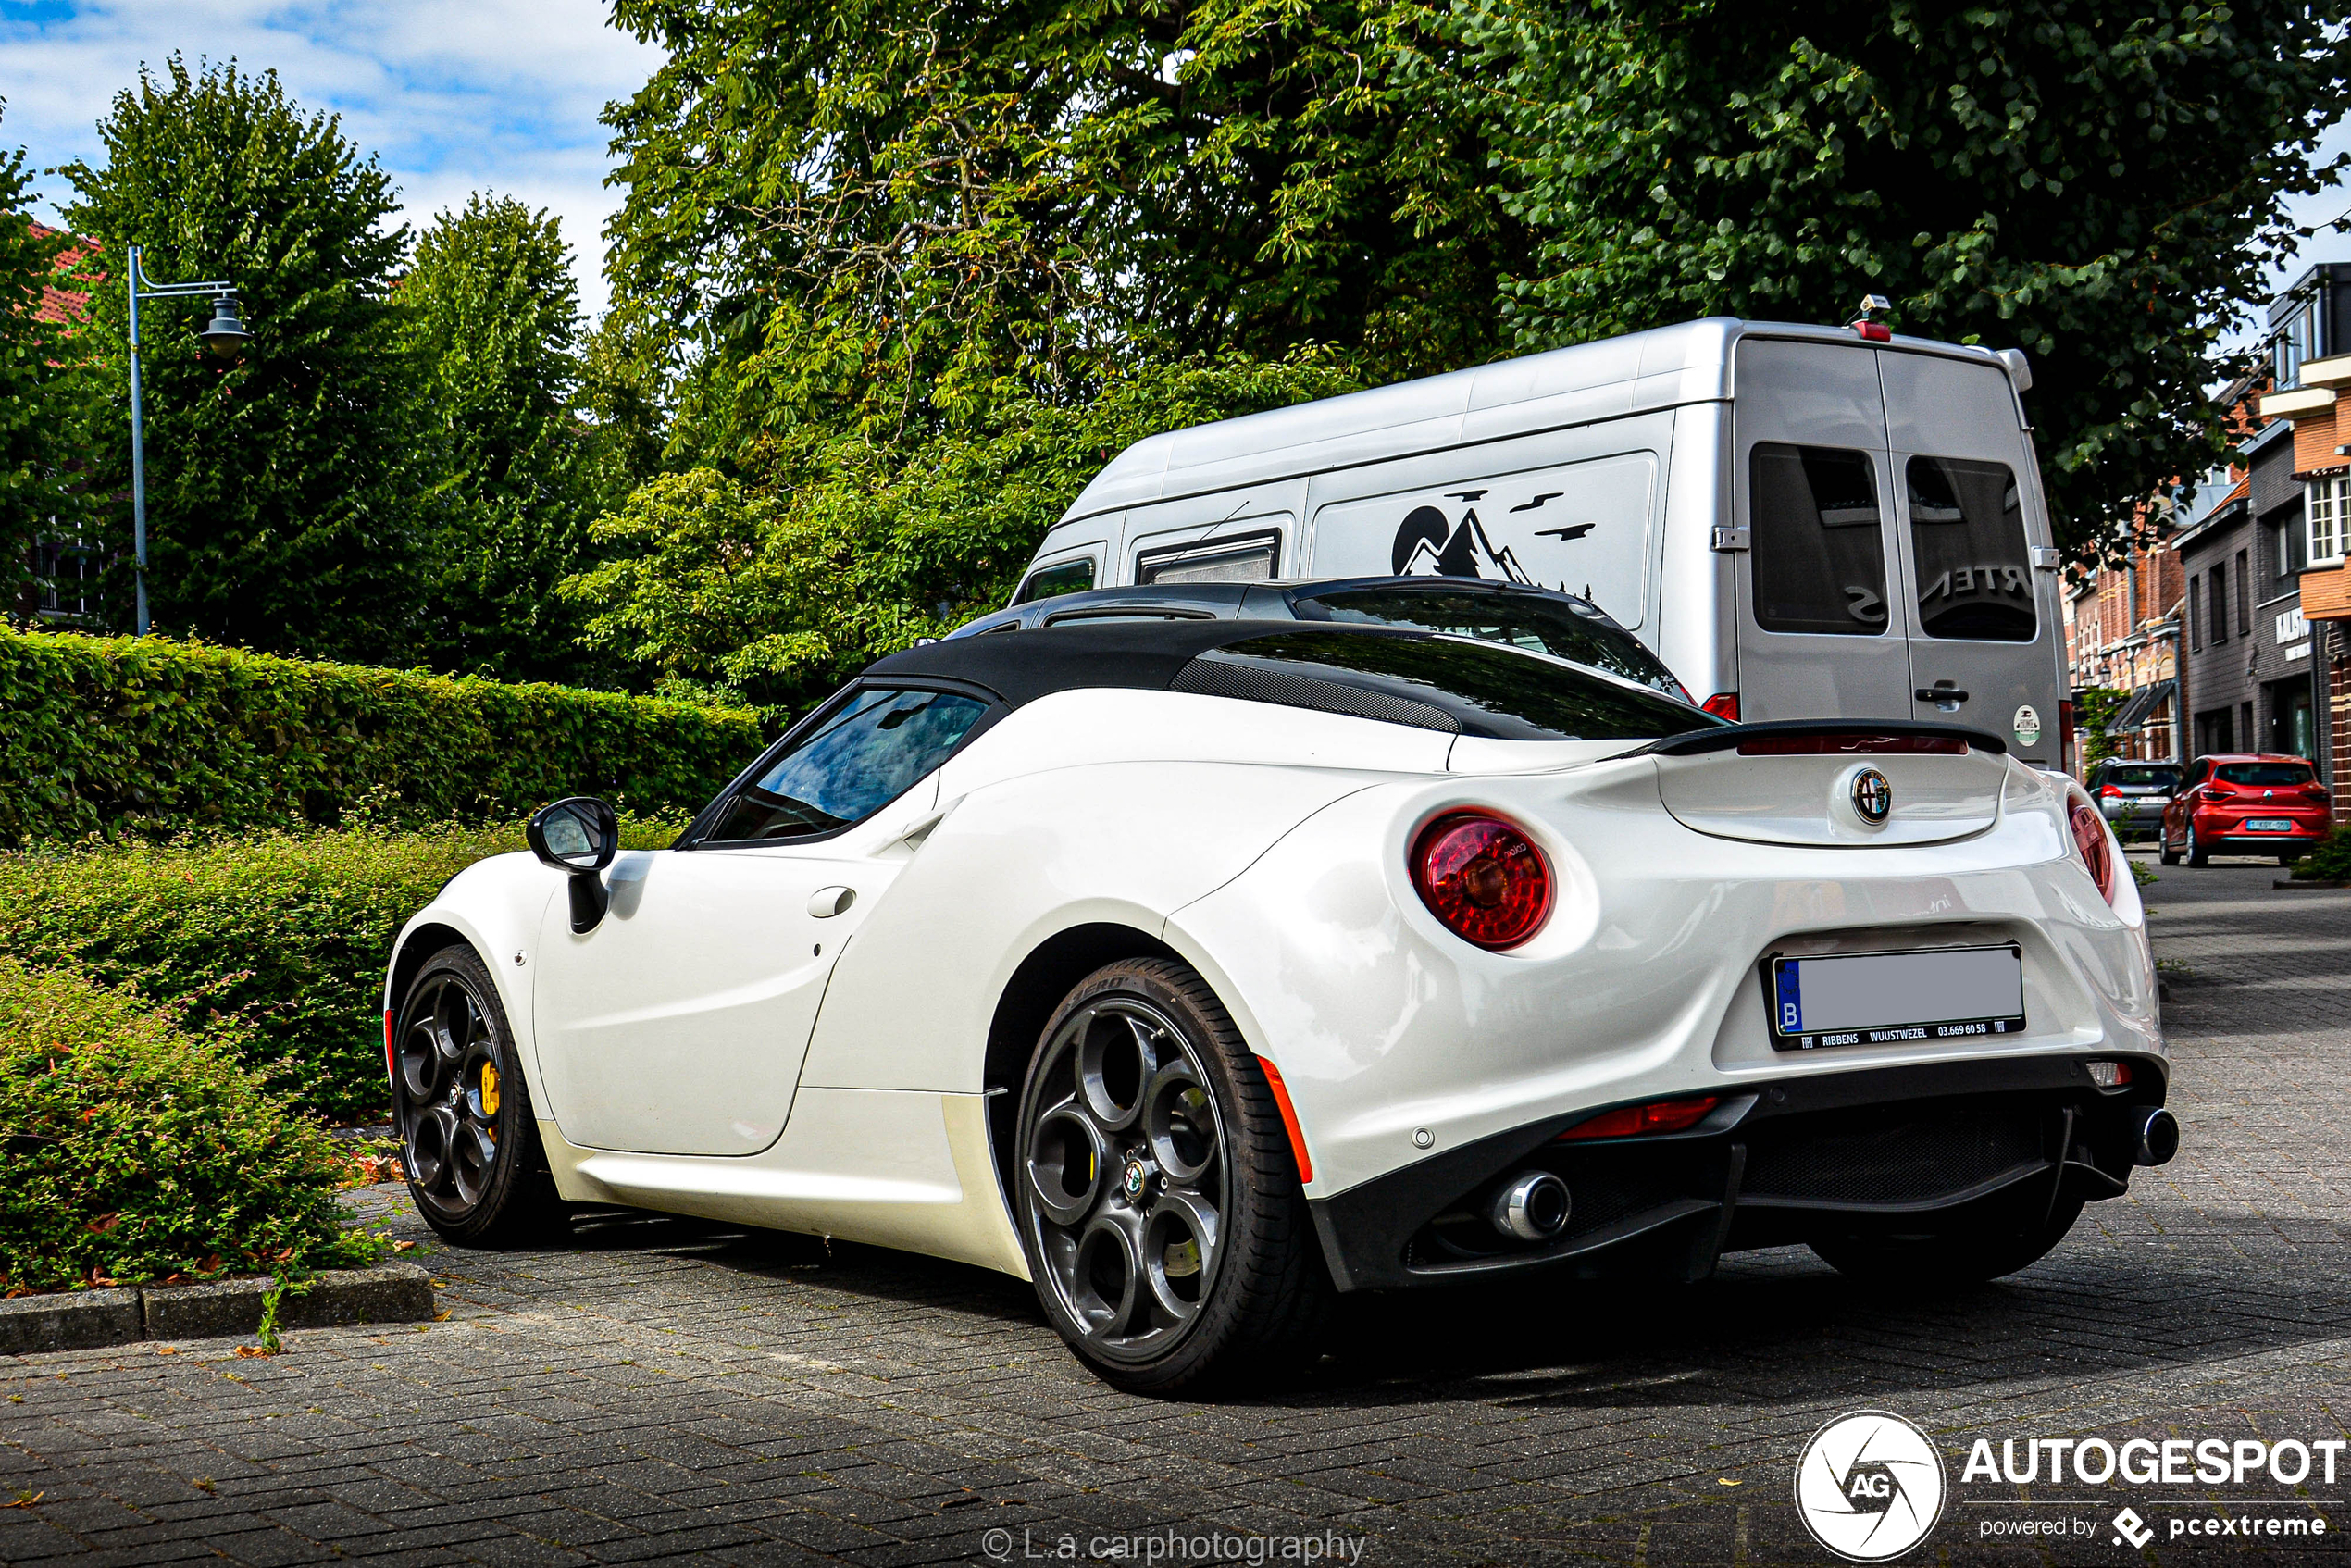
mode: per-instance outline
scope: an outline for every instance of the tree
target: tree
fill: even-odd
[[[554,591],[558,580],[585,566],[588,525],[603,504],[627,492],[606,494],[593,429],[580,419],[579,312],[571,255],[554,218],[512,199],[475,193],[460,213],[442,212],[422,236],[395,294],[404,312],[404,342],[421,383],[421,426],[438,469],[421,509],[426,593],[419,653],[436,666],[510,679],[578,678],[584,674],[577,621]]]
[[[73,465],[78,454],[75,388],[68,373],[81,342],[45,305],[44,291],[57,280],[56,266],[69,244],[67,237],[44,230],[21,213],[31,181],[20,149],[0,155],[0,610],[21,602],[38,587],[36,553],[41,541],[74,533],[81,498]]]
[[[2085,554],[2130,530],[2133,506],[2179,475],[2204,472],[2222,442],[2221,410],[2205,392],[2233,371],[2218,346],[2293,239],[2283,199],[2337,184],[2346,160],[2314,166],[2319,137],[2345,112],[2342,0],[2022,1],[1997,8],[1937,0],[1466,0],[1454,25],[1469,68],[1429,67],[1497,119],[1501,201],[1538,235],[1538,265],[1510,281],[1507,313],[1519,349],[1542,349],[1711,314],[1812,321],[1843,319],[1865,291],[1891,296],[1899,330],[2026,350],[2034,359],[2034,417],[2059,538]]]
[[[1103,462],[1149,434],[1355,390],[1355,383],[1324,355],[1303,355],[1273,364],[1236,358],[1112,372],[1096,398],[1074,407],[1025,399],[1000,404],[973,427],[903,444],[810,429],[771,442],[754,466],[769,481],[755,486],[705,466],[652,480],[594,527],[605,561],[565,584],[564,592],[590,610],[590,645],[672,693],[791,709],[825,692],[867,662],[1002,604],[1043,536]]]
[[[1475,363],[1500,346],[1491,308],[1496,274],[1520,255],[1519,231],[1487,191],[1478,127],[1394,70],[1448,49],[1377,0],[1022,0],[996,6],[917,0],[772,0],[746,6],[699,0],[617,0],[616,21],[667,56],[644,90],[609,114],[628,196],[612,229],[617,307],[637,323],[685,323],[696,357],[681,398],[681,442],[702,454],[729,461],[766,432],[840,418],[882,437],[980,417],[999,398],[1081,403],[1122,359],[1235,351],[1272,360],[1307,344],[1338,343],[1379,380]]]
[[[104,423],[89,441],[93,489],[123,498],[107,521],[113,543],[129,556],[125,246],[142,244],[147,271],[160,280],[226,278],[237,285],[252,337],[239,361],[210,358],[194,337],[196,304],[156,305],[143,311],[143,366],[150,524],[149,589],[155,625],[265,650],[404,663],[416,623],[412,385],[389,284],[408,247],[387,175],[342,135],[335,116],[304,116],[271,73],[248,77],[231,64],[192,71],[175,56],[160,79],[143,71],[136,90],[120,93],[97,128],[107,156],[102,168],[80,160],[62,168],[79,193],[67,217],[99,249],[83,263]],[[108,593],[114,616],[129,620],[128,581]]]

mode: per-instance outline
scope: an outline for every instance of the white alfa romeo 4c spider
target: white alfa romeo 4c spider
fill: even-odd
[[[1159,1392],[1297,1352],[1334,1293],[1524,1275],[1702,1278],[1724,1251],[1803,1243],[1844,1273],[1932,1285],[2019,1270],[2178,1143],[2141,902],[2102,817],[2075,785],[2021,765],[1990,735],[1916,722],[1731,724],[1607,673],[1484,641],[1376,628],[1171,621],[1007,632],[924,646],[880,661],[760,756],[665,852],[618,852],[613,811],[584,797],[540,812],[531,848],[468,868],[403,930],[387,978],[386,1050],[413,1195],[433,1227],[461,1245],[513,1241],[572,1203],[627,1205],[910,1249],[1028,1277],[1055,1329],[1106,1380]]]

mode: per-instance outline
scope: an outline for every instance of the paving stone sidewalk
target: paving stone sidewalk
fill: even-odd
[[[415,1330],[297,1332],[280,1359],[237,1359],[230,1340],[0,1359],[0,1562],[621,1562],[688,1556],[728,1563],[1026,1562],[1105,1555],[1125,1536],[1173,1529],[1196,1554],[1212,1537],[1310,1538],[1371,1563],[1821,1563],[1789,1499],[1796,1453],[1824,1419],[1867,1405],[1900,1412],[1957,1457],[1975,1437],[2341,1437],[2351,1363],[2351,1270],[2345,1270],[2346,1059],[2351,1057],[2351,893],[2273,892],[2271,865],[2166,869],[2149,894],[2167,978],[2183,1154],[2086,1217],[2053,1256],[2009,1282],[1931,1300],[1870,1295],[1794,1251],[1734,1259],[1709,1285],[1664,1293],[1520,1288],[1352,1300],[1307,1387],[1214,1403],[1161,1403],[1110,1392],[1069,1360],[1018,1281],[873,1250],[631,1215],[583,1224],[567,1251],[504,1255],[415,1251],[445,1282],[446,1319]],[[2111,1545],[2102,1523],[2126,1501],[2145,1514],[2323,1512],[2332,1534],[2268,1549],[2297,1560],[2351,1550],[2351,1464],[2332,1486],[2052,1489],[1959,1478],[1941,1524],[1909,1562],[2183,1562],[2196,1554],[2159,1538],[2143,1553]],[[2099,1522],[2096,1537],[2039,1545],[1984,1538],[1988,1524],[2063,1515]],[[396,1234],[429,1240],[396,1188],[362,1195]]]

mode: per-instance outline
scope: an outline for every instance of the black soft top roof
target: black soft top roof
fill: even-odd
[[[1507,645],[1413,628],[1350,624],[1155,619],[989,633],[944,641],[889,656],[868,667],[865,678],[892,682],[951,681],[983,690],[1014,708],[1064,690],[1110,688],[1176,691],[1248,700],[1375,719],[1449,733],[1511,740],[1656,737],[1721,721],[1634,682]]]
[[[1166,691],[1184,668],[1203,652],[1279,632],[1311,631],[1317,635],[1428,638],[1431,634],[1400,628],[1312,626],[1255,620],[1155,620],[1062,626],[1049,629],[1004,631],[941,641],[886,656],[865,671],[866,678],[945,679],[978,685],[1014,708],[1061,691],[1092,687]]]

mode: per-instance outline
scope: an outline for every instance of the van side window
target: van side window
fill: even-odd
[[[2034,583],[2017,484],[2012,471],[2002,464],[1922,456],[1909,459],[1906,472],[1921,631],[1930,638],[2031,642],[2037,632]]]
[[[1138,554],[1134,580],[1139,585],[1262,581],[1274,577],[1281,535],[1275,529],[1192,545]]]
[[[1887,627],[1885,556],[1873,464],[1860,451],[1760,442],[1751,450],[1753,610],[1758,625],[1769,632],[1881,636]]]
[[[1095,567],[1093,560],[1088,557],[1061,563],[1034,572],[1024,581],[1013,599],[1014,605],[1089,590],[1094,586]]]

